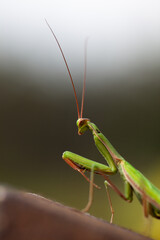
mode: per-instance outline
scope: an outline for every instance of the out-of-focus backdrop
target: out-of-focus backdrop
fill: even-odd
[[[84,111],[84,117],[90,118],[100,129],[123,156],[153,182],[160,189],[160,66],[160,2],[155,0],[149,1],[144,0],[140,1],[136,0],[132,1],[122,0],[109,1],[103,0],[94,1],[52,0],[38,1],[34,0],[12,1],[7,0],[0,3],[0,182],[28,191],[38,193],[67,205],[82,209],[88,200],[88,184],[81,175],[71,169],[61,158],[63,150],[69,150],[95,160],[105,163],[95,148],[92,137],[89,132],[82,136],[78,136],[75,122],[77,118],[76,107],[72,87],[62,57],[55,41],[45,22],[44,17],[48,20],[61,44],[71,70],[79,99],[81,98],[84,58],[84,40],[89,36],[88,48],[86,93]],[[146,221],[144,220],[142,207],[134,196],[133,204],[126,203],[110,189],[115,214],[114,223],[142,233],[145,231]],[[103,188],[100,190],[95,189],[94,201],[90,213],[98,217],[109,220],[110,216],[109,206],[103,183],[103,179],[97,175],[94,181]],[[151,219],[147,223],[150,227],[147,234],[155,238],[159,236],[160,221]],[[117,177],[111,177],[117,186],[123,189],[123,185],[117,173]]]

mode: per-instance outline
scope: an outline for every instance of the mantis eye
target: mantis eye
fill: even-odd
[[[79,127],[82,127],[84,125],[85,121],[86,120],[81,120],[79,123]]]

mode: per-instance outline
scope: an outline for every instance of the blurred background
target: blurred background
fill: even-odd
[[[87,66],[87,79],[84,112],[84,116],[91,119],[111,142],[124,158],[139,170],[156,185],[160,188],[160,85],[160,2],[155,0],[130,1],[124,0],[105,1],[101,0],[95,1],[52,0],[38,1],[34,0],[12,1],[7,0],[0,3],[0,141],[0,182],[20,189],[36,193],[70,206],[81,209],[87,204],[89,185],[82,176],[69,167],[61,158],[63,151],[69,150],[92,159],[106,164],[95,148],[90,132],[78,137],[76,124],[77,116],[75,101],[71,84],[62,57],[55,41],[43,18],[48,20],[61,44],[71,70],[76,87],[79,100],[81,100],[82,85],[84,64],[84,41],[89,35]],[[115,214],[114,223],[151,236],[158,239],[160,222],[154,219],[144,220],[142,207],[134,196],[133,204],[126,203],[110,189]],[[94,200],[90,213],[106,220],[110,220],[110,210],[102,178],[96,175],[95,182],[103,188],[99,190],[95,189]],[[118,174],[111,178],[119,188],[123,190],[123,184]],[[145,228],[147,223],[151,229],[146,233]]]

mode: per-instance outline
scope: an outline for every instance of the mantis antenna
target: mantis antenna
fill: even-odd
[[[83,88],[82,94],[81,109],[81,119],[83,117],[83,113],[84,99],[85,93],[86,79],[87,65],[87,49],[88,37],[85,42],[85,47],[84,52],[85,50],[84,57],[84,73]]]
[[[56,36],[51,27],[45,18],[46,23],[55,39],[62,55],[64,61],[70,78],[72,85],[75,97],[77,109],[78,119],[81,118],[82,118],[83,113],[84,97],[85,90],[86,74],[86,66],[87,50],[86,52],[87,46],[87,41],[86,39],[85,48],[85,64],[84,75],[83,88],[82,95],[81,110],[81,114],[79,108],[78,100],[77,96],[76,91],[73,80],[68,64],[62,49],[60,44]]]

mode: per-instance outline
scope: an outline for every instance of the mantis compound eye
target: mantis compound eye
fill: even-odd
[[[85,123],[86,121],[83,119],[79,121],[79,127],[82,127]]]
[[[77,120],[77,124],[78,128],[81,128],[87,125],[87,122],[90,121],[88,118],[80,118]]]

